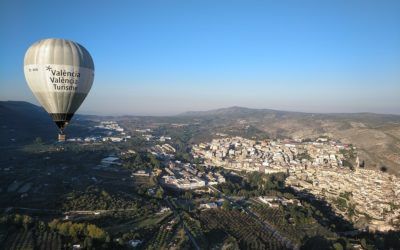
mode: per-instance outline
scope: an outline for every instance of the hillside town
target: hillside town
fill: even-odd
[[[193,146],[192,153],[194,157],[204,159],[204,164],[207,165],[248,172],[255,171],[266,173],[284,172],[289,175],[285,183],[298,191],[307,191],[316,197],[327,201],[333,208],[336,213],[354,222],[357,227],[364,228],[371,230],[386,231],[399,228],[400,222],[400,182],[396,176],[385,173],[362,168],[356,153],[355,147],[325,138],[319,138],[314,141],[303,142],[299,140],[270,140],[258,141],[237,137],[226,137],[213,140],[209,143],[203,143]],[[352,160],[347,158],[350,154]]]
[[[360,227],[368,227],[369,230],[386,231],[400,228],[400,181],[396,176],[376,171],[358,168],[354,171],[347,169],[328,169],[317,166],[313,168],[303,169],[291,169],[289,177],[286,179],[286,183],[298,191],[305,190],[311,193],[317,197],[328,201],[333,207],[336,213],[340,214]]]

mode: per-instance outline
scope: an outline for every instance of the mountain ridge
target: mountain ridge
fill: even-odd
[[[387,116],[400,117],[400,114],[396,114],[367,112],[312,112],[294,111],[286,110],[282,110],[263,108],[251,108],[240,106],[231,106],[229,107],[207,110],[191,111],[187,111],[177,114],[177,116],[202,116],[209,115],[230,114],[235,112],[242,113],[281,113],[292,114],[315,115],[343,115],[341,116],[350,115],[366,115]]]

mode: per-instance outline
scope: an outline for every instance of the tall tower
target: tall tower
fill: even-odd
[[[355,165],[356,163],[355,167],[356,169],[360,167],[359,157],[357,155],[356,160],[356,162]]]

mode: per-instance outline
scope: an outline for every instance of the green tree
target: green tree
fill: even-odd
[[[31,217],[26,215],[23,215],[22,222],[23,225],[26,231],[29,228],[33,221]]]
[[[185,192],[184,196],[186,200],[189,200],[193,198],[193,196],[191,192],[190,191],[186,191],[188,192]]]
[[[230,236],[224,241],[222,249],[231,250],[238,250],[240,249],[239,245],[237,241],[234,237]]]
[[[52,221],[48,223],[49,228],[52,230],[56,230],[58,226],[58,224],[61,222],[57,219],[53,219]]]
[[[21,225],[23,220],[23,216],[22,216],[19,214],[15,214],[14,218],[13,219],[15,224],[20,225]]]
[[[47,229],[46,225],[43,221],[39,221],[37,225],[39,232],[44,233]]]
[[[81,235],[83,235],[85,228],[85,224],[81,223],[74,223],[70,226],[69,231],[69,235],[75,239],[76,239]]]
[[[87,236],[91,237],[91,238],[103,240],[105,239],[107,235],[105,231],[95,225],[91,224],[88,224],[86,228],[87,234]]]
[[[139,166],[143,164],[143,161],[139,153],[138,153],[135,158],[134,163],[135,166]]]
[[[69,236],[70,228],[72,224],[72,222],[66,222],[64,223],[60,223],[58,224],[57,229],[59,232],[61,234],[65,236]]]
[[[36,137],[35,140],[35,144],[41,145],[42,143],[43,145],[43,141],[41,137]]]
[[[92,238],[88,237],[86,237],[83,244],[83,247],[87,249],[92,249],[93,245],[93,241]]]
[[[157,161],[157,158],[152,154],[148,154],[148,157],[150,161],[151,166],[154,168],[158,168],[160,167],[160,163],[158,159]]]
[[[101,194],[104,198],[109,199],[111,198],[110,194],[104,190],[103,191],[102,189]]]
[[[231,203],[226,199],[225,199],[222,205],[222,208],[226,210],[231,210]]]
[[[350,170],[354,171],[355,168],[354,167],[352,163],[348,160],[343,159],[345,160],[342,161],[342,165],[345,167],[349,167],[350,169]]]
[[[159,188],[156,193],[156,195],[155,193],[156,198],[161,199],[163,198],[164,192],[162,188]]]
[[[342,245],[338,242],[337,242],[333,244],[334,249],[337,250],[343,250],[344,249]]]

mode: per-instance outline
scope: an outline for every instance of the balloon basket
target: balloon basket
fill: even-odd
[[[61,142],[65,142],[66,138],[66,135],[64,134],[58,134],[58,141]]]

